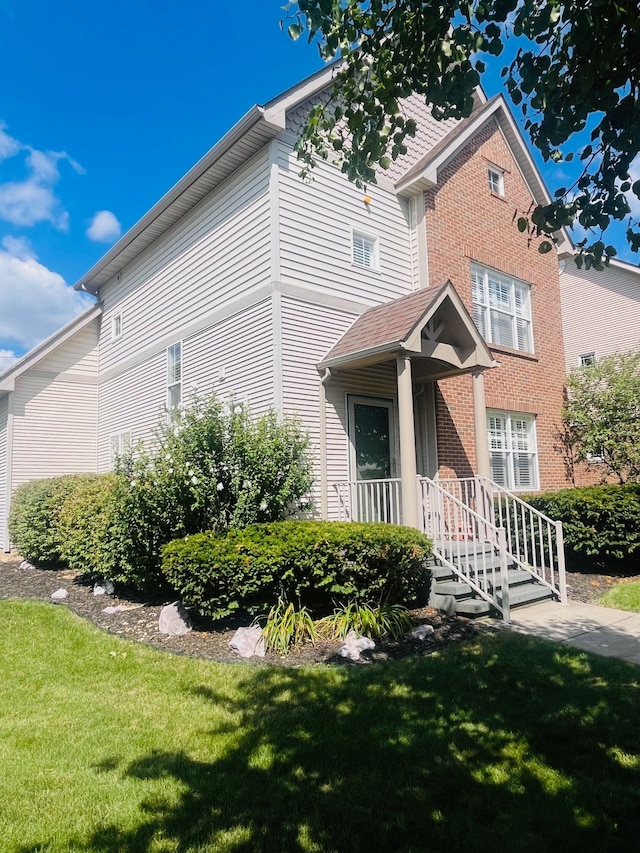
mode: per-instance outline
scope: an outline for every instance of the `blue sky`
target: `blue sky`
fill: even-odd
[[[0,0],[0,371],[90,303],[70,288],[254,103],[263,103],[322,66],[315,48],[302,41],[293,44],[278,26],[285,0],[246,0],[242,5],[199,0],[111,0],[107,3],[68,0],[54,5],[50,0]],[[499,91],[499,79],[494,77],[484,81],[489,96]],[[543,170],[552,189],[562,179]]]

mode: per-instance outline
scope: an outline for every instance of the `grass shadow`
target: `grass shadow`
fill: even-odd
[[[350,670],[269,668],[244,671],[233,695],[202,683],[189,691],[212,709],[225,708],[224,720],[205,731],[211,755],[195,758],[182,750],[153,751],[128,764],[115,756],[100,769],[116,778],[177,781],[179,797],[156,796],[142,804],[141,820],[132,831],[105,823],[87,839],[70,841],[69,850],[107,853],[214,851],[361,851],[492,850],[501,847],[514,851],[631,850],[640,833],[640,689],[637,669],[617,661],[603,661],[570,648],[504,632],[429,658]],[[45,844],[22,849],[22,853],[47,849]]]

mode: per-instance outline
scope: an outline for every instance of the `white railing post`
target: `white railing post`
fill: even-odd
[[[555,521],[556,543],[558,566],[558,579],[560,594],[560,602],[565,605],[568,603],[567,596],[566,580],[565,557],[564,549],[563,526],[561,521]]]
[[[507,558],[506,532],[504,527],[498,528],[498,542],[500,561],[501,593],[502,591],[502,611],[503,619],[506,624],[510,624],[510,611],[509,588]]]

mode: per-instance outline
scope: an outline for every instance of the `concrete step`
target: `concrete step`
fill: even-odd
[[[547,600],[552,598],[552,594],[550,589],[544,585],[533,582],[532,583],[513,588],[510,588],[509,595],[510,608],[521,607]],[[502,604],[502,597],[500,592],[497,597],[500,604]]]

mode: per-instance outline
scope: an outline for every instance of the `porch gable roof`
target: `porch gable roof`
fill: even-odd
[[[433,358],[458,369],[487,368],[495,365],[492,355],[451,282],[448,281],[439,287],[421,289],[411,294],[368,309],[359,317],[318,365],[319,369],[338,367],[351,368],[385,361],[399,354],[408,354],[424,358]]]

